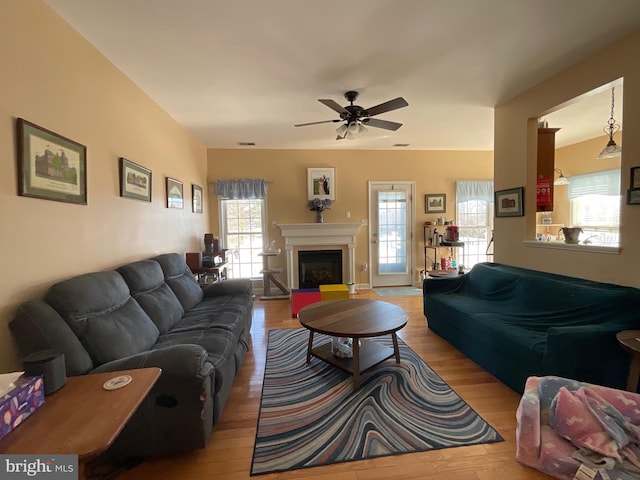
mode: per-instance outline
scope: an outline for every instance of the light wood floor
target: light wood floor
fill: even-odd
[[[553,478],[518,463],[515,458],[515,413],[520,396],[465,357],[448,343],[427,329],[420,296],[382,298],[370,291],[356,293],[355,298],[372,298],[391,302],[405,309],[409,315],[409,324],[397,334],[438,373],[459,395],[505,438],[504,442],[408,454],[259,476],[261,480],[285,479],[342,480],[408,479],[442,480],[546,480]],[[255,300],[251,351],[247,354],[219,423],[215,428],[207,448],[190,453],[149,460],[131,470],[118,474],[117,480],[159,480],[178,479],[183,480],[248,479],[250,468],[260,400],[266,350],[266,332],[271,329],[300,327],[297,319],[291,318],[289,300]]]

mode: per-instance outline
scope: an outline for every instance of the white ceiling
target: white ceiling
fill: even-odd
[[[255,142],[258,148],[335,149],[387,149],[398,143],[410,143],[409,149],[462,150],[492,150],[494,107],[640,27],[639,0],[316,0],[44,0],[174,118],[210,148],[238,148],[238,142]],[[342,94],[349,89],[361,92],[357,104],[367,108],[402,95],[410,106],[375,117],[405,124],[396,132],[370,127],[366,136],[356,140],[335,141],[335,123],[293,128],[293,124],[335,119],[339,115],[316,100],[325,97],[347,106]],[[557,136],[558,145],[600,135],[609,115],[610,91],[605,91],[579,110],[577,106],[565,121],[581,118],[580,128],[565,127]],[[621,121],[621,102],[616,102],[616,120]]]

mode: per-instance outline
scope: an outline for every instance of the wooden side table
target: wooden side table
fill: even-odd
[[[638,385],[640,374],[640,330],[628,330],[617,333],[616,337],[623,349],[630,353],[632,356],[626,390],[633,392],[637,392]]]
[[[162,373],[160,368],[144,368],[140,369],[76,376],[68,378],[64,386],[59,390],[46,397],[43,405],[39,408],[21,425],[0,441],[0,454],[77,454],[79,458],[80,479],[84,478],[84,466],[86,462],[105,452],[117,437]],[[123,387],[113,390],[107,390],[102,386],[107,380],[127,374],[132,377],[131,382]]]

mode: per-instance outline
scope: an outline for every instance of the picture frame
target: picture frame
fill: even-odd
[[[83,205],[87,205],[87,148],[82,144],[19,117],[16,124],[17,145],[18,195],[22,196]]]
[[[192,209],[193,213],[203,213],[203,191],[202,187],[194,184],[192,184]]]
[[[183,182],[166,176],[166,194],[167,208],[182,209],[184,208],[184,203]]]
[[[640,205],[640,188],[636,188],[638,189],[629,189],[627,192],[627,205]]]
[[[429,214],[436,213],[446,213],[446,194],[442,193],[437,194],[425,194],[425,213]]]
[[[322,168],[308,168],[307,171],[308,195],[308,200],[319,199],[327,199],[335,202],[336,194],[335,169],[331,167],[324,167]]]
[[[632,190],[636,189],[640,189],[640,166],[635,166],[637,167],[631,167],[630,172],[630,189]]]
[[[523,206],[524,191],[524,187],[519,187],[515,188],[509,189],[494,192],[495,210],[495,217],[515,217],[524,216],[524,204]]]
[[[123,157],[119,157],[120,187],[120,196],[147,202],[152,202],[152,171]]]

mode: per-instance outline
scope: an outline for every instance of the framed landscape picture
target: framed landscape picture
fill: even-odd
[[[495,217],[511,217],[524,216],[523,199],[523,186],[511,189],[497,191],[494,193],[495,201]]]
[[[182,209],[184,205],[183,183],[180,181],[166,176],[166,186],[167,208],[171,208]]]
[[[120,196],[150,202],[152,201],[152,171],[123,157],[119,157],[120,181]]]
[[[446,213],[446,194],[425,194],[425,213]]]
[[[87,197],[86,146],[18,117],[17,125],[18,195],[23,196],[86,205]]]
[[[193,213],[203,213],[203,191],[202,187],[198,186],[199,185],[192,184],[192,207]]]
[[[326,199],[334,201],[336,197],[335,186],[335,168],[307,168],[308,198],[310,200],[317,199]]]

